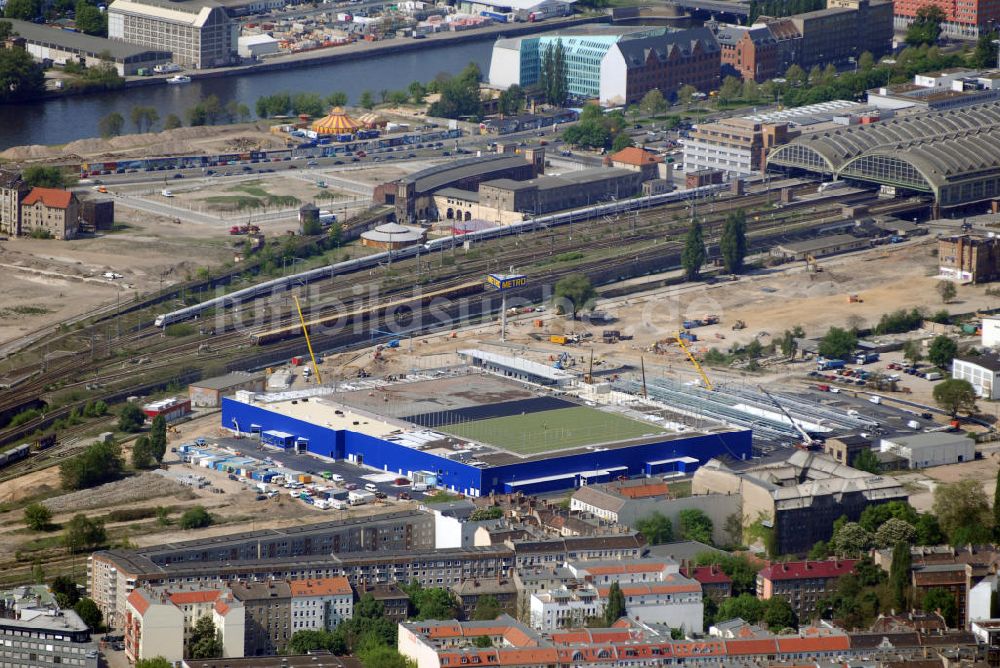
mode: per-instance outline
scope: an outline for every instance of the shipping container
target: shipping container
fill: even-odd
[[[553,343],[561,345],[565,345],[567,342],[567,337],[563,335],[551,335],[549,341]]]

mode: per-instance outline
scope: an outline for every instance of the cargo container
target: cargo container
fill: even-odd
[[[817,360],[817,368],[820,370],[831,370],[844,368],[846,365],[843,360],[821,358]]]
[[[550,335],[550,342],[561,345],[566,345],[567,341],[567,337],[563,335]]]
[[[296,478],[299,483],[306,484],[310,484],[312,481],[312,476],[308,474],[299,474]]]

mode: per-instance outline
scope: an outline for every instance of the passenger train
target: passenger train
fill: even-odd
[[[534,218],[506,226],[487,229],[456,236],[441,237],[422,245],[411,246],[391,252],[391,260],[397,261],[425,253],[449,249],[469,241],[479,241],[552,227],[610,215],[708,196],[729,188],[728,184],[713,184],[692,189],[611,202]],[[271,280],[187,307],[157,316],[154,322],[155,327],[163,327],[195,317],[209,309],[223,309],[295,286],[322,279],[369,269],[390,260],[390,252],[383,252]]]

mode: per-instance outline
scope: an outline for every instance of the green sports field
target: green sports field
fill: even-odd
[[[645,435],[665,433],[658,426],[587,407],[573,407],[526,414],[453,424],[441,429],[454,435],[493,445],[521,455],[530,455],[569,448],[641,437]]]

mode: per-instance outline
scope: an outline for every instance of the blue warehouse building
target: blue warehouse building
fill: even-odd
[[[642,437],[620,438],[608,433],[585,445],[523,454],[483,440],[460,437],[449,432],[449,424],[460,423],[466,427],[472,422],[507,416],[518,418],[549,410],[583,410],[596,414],[598,409],[585,408],[564,398],[540,397],[509,386],[505,390],[513,400],[483,405],[463,405],[446,411],[391,417],[408,409],[383,397],[385,412],[318,397],[271,402],[245,402],[225,397],[222,402],[222,427],[256,436],[268,447],[308,452],[319,457],[340,460],[428,482],[470,496],[518,492],[539,493],[603,482],[620,477],[688,474],[713,457],[751,458],[751,431],[722,427],[704,432],[670,431],[654,426]],[[432,402],[435,407],[447,406],[448,393],[438,385],[411,383],[400,387]],[[497,378],[492,382],[514,384]]]

